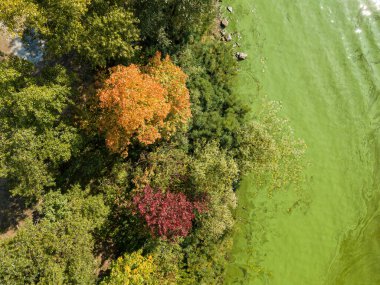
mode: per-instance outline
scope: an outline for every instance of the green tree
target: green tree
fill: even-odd
[[[233,81],[237,68],[237,63],[233,56],[232,46],[222,42],[210,41],[208,42],[191,45],[178,55],[178,61],[182,67],[189,76],[188,85],[191,95],[192,110],[193,118],[189,135],[190,143],[193,144],[200,140],[206,140],[210,141],[217,140],[223,148],[228,149],[236,148],[236,133],[245,122],[250,108],[232,90]]]
[[[120,1],[84,0],[54,0],[50,1],[26,0],[18,0],[13,4],[0,6],[3,11],[0,18],[10,28],[21,30],[38,38],[45,41],[45,58],[54,59],[65,57],[69,61],[77,58],[77,64],[85,63],[92,67],[105,66],[112,61],[130,59],[138,49],[139,32],[136,26],[137,20],[124,4]],[[21,26],[15,24],[19,18],[23,19]]]
[[[167,240],[157,239],[148,242],[145,247],[145,250],[149,251],[153,258],[156,265],[155,278],[158,284],[166,285],[179,284],[185,284],[183,279],[184,253],[180,243],[176,242],[168,242]]]
[[[44,20],[39,12],[36,4],[31,1],[25,0],[4,0],[0,2],[0,17],[1,21],[5,23],[10,30],[19,34],[21,34],[25,26],[33,23],[35,25],[41,25]]]
[[[12,188],[12,193],[32,199],[40,197],[46,188],[53,186],[61,163],[69,160],[79,139],[76,128],[72,126],[68,120],[69,116],[64,115],[71,103],[69,98],[71,90],[67,85],[68,78],[63,69],[57,66],[48,71],[53,80],[47,82],[39,76],[33,76],[35,71],[32,66],[18,59],[14,59],[0,63],[0,157],[0,172],[4,178],[8,179]]]
[[[86,22],[84,23],[85,29],[80,39],[80,42],[73,49],[79,53],[80,57],[91,63],[94,66],[106,66],[107,63],[129,59],[134,56],[135,52],[140,49],[137,43],[139,39],[139,32],[135,25],[139,22],[138,21],[131,12],[123,8],[115,6],[108,9],[103,13],[99,15],[96,11],[86,18]]]
[[[231,233],[235,222],[234,215],[234,211],[237,205],[237,201],[233,187],[239,176],[239,171],[236,162],[230,157],[226,151],[220,149],[217,143],[213,142],[206,145],[200,146],[196,149],[193,160],[190,167],[190,173],[193,184],[193,188],[206,193],[207,201],[207,209],[203,214],[198,216],[193,234],[182,245],[186,259],[184,276],[187,284],[223,284],[224,271],[229,252],[232,246],[232,240]]]
[[[142,40],[144,41],[145,46],[152,47],[159,50],[167,52],[176,50],[181,45],[188,42],[192,39],[199,39],[210,26],[216,16],[216,0],[171,0],[167,1],[153,0],[133,0],[132,2],[136,16],[140,19],[139,27],[141,31]]]
[[[80,284],[86,285],[95,283],[95,271],[97,263],[93,254],[94,241],[91,232],[102,224],[107,213],[107,209],[104,204],[101,196],[89,196],[87,192],[75,187],[64,195],[57,192],[51,192],[45,196],[38,212],[39,219],[34,222],[29,218],[13,238],[0,241],[0,283],[5,285],[10,284]]]
[[[160,188],[163,192],[170,188],[173,191],[188,191],[185,189],[189,187],[189,166],[192,158],[183,150],[170,147],[161,147],[156,150],[149,153],[144,153],[142,154],[137,166],[134,170],[134,183],[136,188],[143,189],[146,185],[150,185],[156,189]]]
[[[196,148],[195,157],[191,165],[190,174],[192,178],[194,188],[207,194],[208,200],[208,208],[206,212],[199,217],[200,226],[198,227],[196,235],[202,240],[218,241],[224,234],[231,230],[234,224],[233,212],[237,204],[237,199],[233,187],[234,183],[239,179],[239,170],[236,162],[224,150],[220,150],[217,144],[214,142],[198,148]]]

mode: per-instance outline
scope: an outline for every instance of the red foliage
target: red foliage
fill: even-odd
[[[133,199],[133,202],[141,216],[144,218],[153,236],[157,235],[166,238],[172,239],[179,236],[184,237],[188,235],[192,227],[192,222],[195,217],[195,210],[201,213],[206,209],[202,202],[192,202],[188,201],[186,196],[182,193],[173,193],[169,191],[163,193],[160,191],[154,191],[148,184],[144,189],[141,194],[136,195]]]

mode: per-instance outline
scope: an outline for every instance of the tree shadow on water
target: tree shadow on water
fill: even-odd
[[[0,235],[10,231],[17,229],[18,224],[21,220],[25,219],[27,215],[25,209],[26,211],[25,203],[20,198],[12,197],[10,193],[5,179],[0,179]]]

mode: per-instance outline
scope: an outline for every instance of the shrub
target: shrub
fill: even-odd
[[[145,257],[141,255],[141,251],[125,254],[112,263],[110,276],[109,276],[99,284],[104,285],[140,285],[159,284],[155,280],[154,275],[156,268],[152,256]]]
[[[102,224],[107,213],[107,209],[104,204],[101,197],[89,197],[87,193],[78,188],[74,188],[67,194],[63,195],[59,193],[53,192],[46,196],[38,213],[39,221],[28,220],[17,233],[15,237],[0,242],[0,283],[5,285],[22,284],[81,284],[86,285],[95,283],[95,271],[97,263],[92,253],[94,242],[91,232]]]
[[[148,184],[141,194],[137,194],[133,199],[133,202],[136,207],[139,214],[143,217],[149,228],[152,236],[158,236],[171,239],[181,236],[183,237],[188,235],[192,227],[192,222],[195,217],[195,209],[199,212],[203,211],[201,204],[189,202],[183,193],[172,193],[168,190],[165,194],[159,191],[155,192]]]

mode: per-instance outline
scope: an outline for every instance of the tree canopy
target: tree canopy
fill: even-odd
[[[148,66],[144,68],[135,65],[131,65],[127,67],[120,65],[115,67],[110,70],[111,74],[98,93],[100,107],[102,111],[100,122],[100,128],[106,135],[106,142],[108,147],[115,152],[119,152],[124,156],[128,156],[128,147],[133,139],[137,139],[140,143],[147,145],[152,144],[159,139],[170,137],[176,129],[181,127],[186,124],[191,115],[189,97],[189,93],[186,87],[186,75],[177,67],[173,65],[168,57],[163,61],[161,61],[159,52]],[[142,72],[143,69],[146,73]]]
[[[138,21],[129,8],[120,1],[78,0],[54,0],[50,1],[30,0],[8,0],[0,6],[2,12],[0,18],[10,29],[37,37],[45,43],[44,54],[46,58],[57,60],[63,56],[69,61],[83,62],[92,67],[105,66],[114,60],[130,60],[138,49],[139,31],[136,25]]]
[[[8,179],[13,189],[13,193],[31,198],[40,197],[48,187],[54,186],[58,169],[63,162],[68,161],[75,150],[80,138],[77,129],[73,126],[65,112],[71,103],[70,97],[71,91],[70,87],[66,85],[70,80],[61,67],[57,66],[48,71],[53,79],[48,81],[38,76],[34,76],[35,69],[29,64],[16,59],[8,61],[0,62],[0,134],[0,147],[1,151],[0,164],[2,176]]]
[[[27,209],[24,219],[13,225],[14,236],[0,235],[0,284],[223,284],[225,268],[229,258],[235,221],[235,211],[238,204],[236,190],[245,175],[252,175],[256,188],[283,189],[301,179],[304,144],[295,137],[287,121],[278,116],[278,106],[272,102],[263,104],[260,112],[251,110],[234,90],[233,86],[238,67],[233,44],[220,40],[217,22],[219,0],[5,0],[0,2],[0,20],[8,30],[20,34],[27,49],[29,39],[36,39],[43,56],[41,61],[33,64],[10,55],[0,58],[0,191],[9,192]]]
[[[93,255],[94,241],[92,231],[101,225],[107,214],[107,208],[104,204],[101,196],[89,196],[87,192],[75,187],[65,195],[55,192],[45,195],[43,206],[38,211],[38,221],[27,220],[25,225],[14,238],[0,241],[0,256],[2,261],[0,267],[0,284],[93,284],[96,277],[94,273],[97,265]]]

